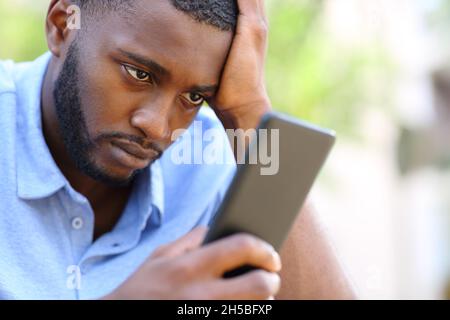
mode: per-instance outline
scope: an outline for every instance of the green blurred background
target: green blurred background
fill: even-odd
[[[349,50],[340,49],[323,27],[322,23],[323,0],[307,1],[285,0],[283,1],[269,1],[271,26],[271,39],[267,70],[269,88],[273,103],[278,109],[319,124],[332,127],[344,133],[351,133],[353,125],[358,113],[358,105],[362,99],[366,99],[361,73],[370,72],[370,69],[382,64],[386,67],[385,71],[389,73],[388,60],[379,44],[374,43],[369,46],[363,46]],[[48,1],[44,0],[26,1],[27,0],[11,1],[0,0],[0,38],[3,42],[0,46],[0,59],[12,58],[17,61],[32,60],[46,50],[44,31],[45,15]]]
[[[276,109],[336,130],[340,139],[314,191],[313,197],[324,224],[349,275],[361,298],[445,298],[450,266],[450,175],[448,169],[450,165],[450,62],[450,0],[267,0],[270,18],[270,45],[267,66],[267,79],[270,96]],[[44,32],[45,15],[49,0],[0,0],[0,59],[32,60],[47,50]]]

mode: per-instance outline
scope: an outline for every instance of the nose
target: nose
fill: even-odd
[[[167,140],[170,136],[170,125],[169,127],[172,105],[170,101],[162,101],[162,99],[157,99],[134,111],[131,117],[131,125],[144,133],[145,137],[149,140],[157,142],[162,142]]]

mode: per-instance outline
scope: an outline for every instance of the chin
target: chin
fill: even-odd
[[[149,167],[154,160],[154,159],[145,160],[137,158],[117,148],[113,148],[110,144],[104,144],[99,148],[90,150],[87,161],[82,161],[84,168],[80,168],[83,172],[95,180],[99,181],[112,186],[127,186],[132,182],[135,176]]]
[[[96,161],[94,162],[84,163],[79,169],[86,175],[95,180],[104,184],[114,187],[124,187],[130,185],[134,178],[141,170],[126,168],[110,162],[104,161],[105,162]]]
[[[135,177],[138,173],[138,171],[133,171],[125,175],[119,174],[114,173],[114,174],[108,171],[109,172],[103,172],[102,174],[98,174],[91,177],[96,180],[112,187],[125,187],[130,185],[133,181]]]

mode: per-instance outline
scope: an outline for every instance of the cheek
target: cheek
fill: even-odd
[[[111,128],[119,128],[124,126],[124,123],[127,123],[133,106],[138,104],[136,95],[131,94],[121,86],[118,83],[113,74],[109,73],[104,73],[97,77],[94,72],[85,82],[84,88],[82,90],[82,102],[88,127],[95,131],[100,131],[111,130]]]

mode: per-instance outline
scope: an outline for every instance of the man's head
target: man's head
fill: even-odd
[[[52,0],[47,19],[47,36],[49,47],[55,56],[52,60],[51,77],[55,83],[53,95],[60,134],[68,154],[79,170],[93,178],[111,184],[127,184],[139,170],[149,166],[171,143],[173,130],[187,128],[194,118],[203,102],[214,96],[231,43],[237,19],[236,4],[234,0],[219,1],[215,0],[140,0],[134,1],[112,0],[81,0],[73,1],[81,7],[81,30],[70,30],[67,26],[66,10],[73,2],[67,0]]]

